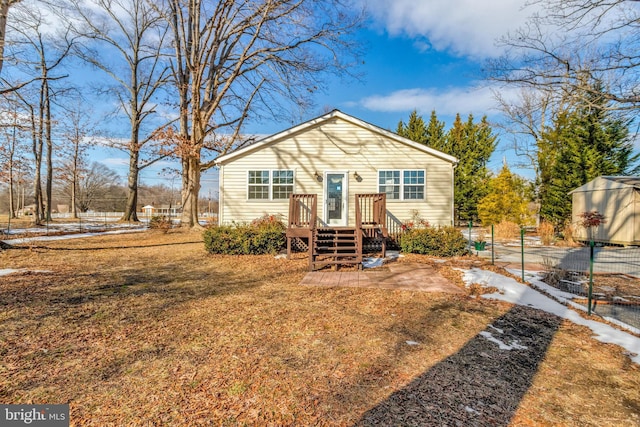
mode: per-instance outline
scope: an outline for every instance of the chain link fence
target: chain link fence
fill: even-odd
[[[535,234],[527,232],[523,229],[519,238],[505,239],[498,239],[488,230],[486,240],[479,241],[470,228],[469,238],[471,250],[480,256],[490,259],[495,263],[517,271],[525,281],[525,271],[541,271],[543,282],[563,292],[563,297],[571,301],[573,305],[582,306],[588,314],[594,314],[640,331],[640,247],[613,247],[596,245],[592,242],[584,243],[580,246],[566,247],[556,245],[544,246]]]

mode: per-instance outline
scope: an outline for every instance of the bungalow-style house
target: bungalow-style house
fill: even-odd
[[[569,192],[572,196],[572,223],[577,225],[575,235],[576,240],[587,241],[592,239],[596,242],[608,244],[633,245],[640,245],[640,177],[634,176],[601,176]],[[604,216],[604,222],[594,229],[588,230],[578,225],[582,222],[581,214],[597,211]]]
[[[314,226],[335,228],[355,227],[361,213],[356,207],[356,194],[383,195],[385,217],[382,224],[392,234],[400,229],[403,223],[419,217],[434,225],[453,225],[453,183],[456,158],[373,125],[334,109],[334,111],[263,139],[251,145],[219,157],[215,162],[219,167],[219,223],[248,222],[265,214],[280,214],[285,218],[293,216],[290,206],[293,194],[314,195]]]

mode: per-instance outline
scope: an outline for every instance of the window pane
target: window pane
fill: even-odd
[[[400,171],[379,171],[379,185],[400,185]]]
[[[404,172],[404,184],[409,185],[419,185],[417,184],[424,185],[424,170],[408,170]]]
[[[407,185],[405,186],[404,187],[404,191],[403,195],[405,200],[412,199],[424,199],[424,187],[423,185],[417,186],[411,185]]]
[[[379,171],[379,193],[386,193],[388,199],[396,200],[400,199],[400,171],[387,170],[389,171]]]
[[[269,187],[265,185],[250,185],[249,187],[249,191],[248,198],[251,199],[268,199],[269,197]]]
[[[273,199],[288,199],[290,194],[293,193],[293,185],[274,185],[273,188]]]
[[[396,200],[400,198],[400,186],[392,186],[394,185],[389,186],[381,185],[379,188],[379,192],[382,193],[386,193],[387,199],[394,199]]]
[[[273,179],[272,183],[275,184],[293,184],[294,177],[293,170],[277,170],[273,171]]]
[[[268,184],[269,182],[269,171],[249,171],[249,184]]]

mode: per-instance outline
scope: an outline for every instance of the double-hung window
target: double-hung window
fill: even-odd
[[[388,200],[425,200],[425,170],[380,170],[378,173],[378,191],[381,193],[386,193]]]
[[[273,200],[288,199],[290,194],[292,194],[294,189],[294,170],[250,170],[248,173],[248,200]]]

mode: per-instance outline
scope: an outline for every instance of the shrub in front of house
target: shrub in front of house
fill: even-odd
[[[215,226],[207,229],[204,233],[204,241],[206,250],[211,253],[216,254],[241,255],[276,254],[283,248],[286,242],[285,233],[285,225],[278,217],[271,215],[266,215],[248,224],[238,224]]]
[[[403,252],[429,255],[443,257],[450,257],[463,255],[467,253],[467,249],[468,243],[460,231],[453,227],[448,226],[444,227],[431,227],[412,229],[401,236],[401,248]]]

